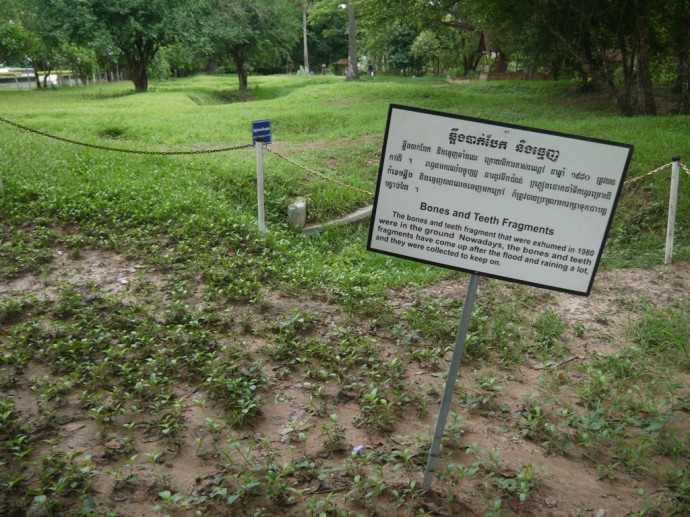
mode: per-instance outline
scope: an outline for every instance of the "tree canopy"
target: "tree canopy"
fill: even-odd
[[[106,46],[110,45],[119,50],[124,60],[129,76],[133,83],[137,92],[145,92],[148,88],[148,70],[156,55],[164,45],[172,44],[192,34],[195,20],[202,16],[204,6],[201,0],[123,0],[108,2],[96,0],[21,0],[40,10],[50,33],[65,33],[70,40],[77,43]]]
[[[211,0],[210,12],[203,22],[204,27],[203,32],[210,54],[230,56],[239,79],[239,86],[241,90],[247,89],[248,68],[251,64],[260,65],[274,61],[277,56],[283,57],[289,55],[290,51],[298,41],[301,27],[301,15],[296,5],[288,0],[275,0],[264,2],[256,2],[252,0]]]
[[[288,70],[288,63],[303,63],[308,71],[310,59],[320,70],[348,56],[348,78],[357,78],[361,63],[373,64],[379,73],[426,73],[464,75],[475,72],[481,57],[486,65],[495,61],[531,72],[546,69],[554,78],[571,77],[579,79],[582,89],[606,90],[616,101],[620,114],[654,114],[657,110],[657,92],[659,83],[674,83],[679,113],[690,113],[690,1],[668,0],[662,4],[648,0],[294,0],[115,0],[4,0],[0,5],[0,62],[30,61],[36,70],[50,71],[58,62],[82,73],[97,63],[106,68],[114,62],[124,65],[138,92],[146,91],[152,65],[163,50],[169,66],[179,72],[203,68],[213,71],[219,62],[238,74],[240,90],[247,88],[247,76],[252,70]],[[479,49],[480,36],[492,43],[492,49]]]

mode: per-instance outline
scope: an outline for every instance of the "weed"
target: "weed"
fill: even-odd
[[[520,503],[524,503],[528,498],[533,489],[539,484],[539,480],[534,471],[534,467],[530,463],[522,465],[514,477],[505,477],[498,475],[493,475],[492,478],[494,485],[499,491],[507,495],[516,496]]]
[[[673,515],[683,515],[690,512],[690,473],[687,468],[683,468],[677,471],[669,473],[666,477],[666,486],[669,491],[669,497],[671,505],[670,509]]]
[[[354,514],[338,506],[338,505],[334,500],[334,493],[329,493],[323,497],[313,496],[307,500],[305,505],[307,513],[310,517],[320,517],[324,516],[343,517],[352,517]]]
[[[160,498],[161,502],[153,506],[153,511],[184,511],[193,503],[193,499],[178,492],[173,493],[169,490],[165,490],[158,493],[158,497]]]
[[[563,453],[567,453],[571,451],[574,445],[571,437],[548,418],[544,408],[546,401],[541,401],[531,394],[523,398],[523,409],[522,414],[524,421],[521,425],[523,432],[523,436],[540,444],[550,451],[555,451]],[[562,414],[567,418],[569,411],[565,409]]]
[[[396,417],[392,414],[393,406],[393,402],[384,396],[379,387],[374,387],[367,393],[363,394],[360,407],[361,415],[358,422],[369,427],[374,427],[383,431],[390,431]]]
[[[136,460],[138,456],[134,455],[128,458],[118,469],[107,473],[114,478],[116,483],[116,488],[122,488],[131,485],[137,485],[139,478],[135,471]]]
[[[39,474],[40,484],[37,488],[33,488],[27,492],[26,496],[32,498],[31,506],[42,512],[49,514],[59,513],[75,501],[85,502],[87,500],[97,472],[90,464],[90,457],[79,451],[68,453],[52,451],[51,453],[41,457]]]
[[[461,448],[461,439],[465,433],[464,424],[464,417],[461,415],[451,411],[448,416],[449,421],[447,422],[442,440],[442,444],[446,447],[451,448]]]
[[[498,378],[495,372],[489,372],[489,374],[479,377],[477,381],[480,390],[465,390],[464,402],[470,409],[477,409],[483,414],[492,413],[498,409],[495,401],[501,391],[501,386]]]
[[[32,297],[24,297],[17,299],[10,298],[0,301],[0,324],[9,324],[18,322],[21,318],[21,315],[31,307],[36,302]]]
[[[690,369],[690,345],[687,338],[690,333],[690,321],[687,316],[690,309],[690,301],[682,300],[674,307],[668,307],[661,309],[648,308],[642,315],[639,320],[630,325],[628,332],[631,338],[636,342],[647,352],[663,358],[670,362],[677,364],[682,368],[686,370]]]
[[[536,353],[545,363],[548,358],[561,358],[567,353],[567,349],[562,339],[562,335],[566,327],[565,323],[559,314],[547,310],[537,317],[533,325],[535,331]]]
[[[345,450],[347,446],[345,427],[338,422],[338,415],[334,413],[329,416],[328,420],[323,423],[321,429],[321,434],[324,440],[324,449],[331,451],[336,451]]]

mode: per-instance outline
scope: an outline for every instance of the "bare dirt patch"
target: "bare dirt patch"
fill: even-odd
[[[195,514],[182,504],[159,507],[164,492],[194,497],[219,489],[218,477],[245,461],[257,470],[264,464],[301,466],[285,473],[283,492],[264,492],[265,501],[254,502],[246,508],[214,503],[204,507],[204,515],[251,515],[259,508],[270,515],[307,515],[329,495],[358,515],[411,514],[411,507],[384,495],[378,500],[356,491],[356,467],[372,473],[372,464],[346,466],[357,450],[396,462],[404,451],[414,451],[409,462],[387,472],[386,485],[404,490],[413,479],[420,483],[426,458],[424,452],[436,419],[449,353],[431,365],[409,360],[400,381],[420,397],[395,409],[390,425],[362,425],[364,398],[353,395],[344,375],[340,377],[309,363],[288,368],[274,356],[275,328],[299,314],[310,315],[300,342],[306,347],[310,338],[337,341],[344,327],[357,327],[360,337],[372,339],[383,363],[400,360],[400,340],[367,319],[346,314],[338,307],[320,299],[266,292],[260,303],[224,307],[236,325],[220,338],[238,344],[263,360],[269,382],[261,391],[261,413],[250,426],[228,426],[224,408],[198,383],[178,383],[173,391],[182,403],[181,429],[172,440],[165,436],[159,416],[143,414],[100,421],[78,393],[67,391],[50,422],[45,422],[45,402],[36,387],[50,381],[47,366],[33,359],[19,378],[3,378],[3,392],[15,399],[23,421],[46,433],[52,444],[38,444],[30,456],[36,461],[52,449],[67,452],[82,451],[91,457],[98,471],[91,496],[100,510],[120,515]],[[574,387],[583,379],[582,367],[590,360],[612,354],[630,342],[625,329],[644,307],[662,307],[687,297],[690,287],[690,262],[644,270],[599,271],[591,297],[579,297],[503,283],[482,284],[479,290],[492,289],[496,301],[520,299],[527,320],[549,310],[559,315],[567,325],[562,337],[568,353],[558,360],[547,362],[529,358],[515,368],[474,360],[463,363],[452,410],[459,415],[461,426],[444,462],[476,465],[491,476],[470,477],[455,490],[446,481],[435,481],[431,493],[416,496],[417,506],[432,515],[480,515],[488,513],[497,495],[503,494],[502,515],[595,516],[624,516],[651,506],[667,492],[659,477],[618,468],[602,473],[599,460],[579,446],[563,454],[530,437],[522,423],[527,396],[546,397],[555,386]],[[166,305],[165,276],[144,265],[131,262],[111,252],[84,249],[77,258],[65,250],[55,250],[51,271],[43,276],[26,276],[0,284],[1,299],[18,299],[32,294],[46,301],[56,300],[65,284],[121,298],[123,306],[140,303],[161,307]],[[445,280],[422,290],[390,293],[390,303],[401,317],[420,295],[449,300],[463,298],[466,282]],[[501,491],[500,482],[509,487],[526,472],[537,480],[524,502]],[[492,391],[478,387],[491,378],[499,388],[484,402],[469,403]],[[190,295],[186,305],[209,305],[199,297]],[[685,434],[690,423],[686,413],[677,428]],[[10,338],[7,331],[0,336],[0,344]],[[252,482],[239,476],[235,483]]]

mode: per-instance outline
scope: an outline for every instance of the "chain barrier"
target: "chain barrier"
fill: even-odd
[[[681,162],[680,164],[683,169],[688,176],[690,177],[690,170],[685,164]]]
[[[131,154],[168,156],[181,155],[196,155],[216,153],[245,149],[253,147],[253,144],[245,144],[237,146],[211,149],[188,151],[150,151],[126,149],[112,147],[78,141],[54,135],[16,123],[0,116],[0,121],[21,130],[62,142],[95,149]],[[345,183],[308,168],[290,159],[267,146],[266,149],[273,154],[312,175],[345,188],[350,189],[370,196],[374,196],[372,192],[361,189]],[[653,170],[635,178],[626,181],[625,185],[632,184],[651,176],[659,172],[672,165],[672,161]],[[690,176],[690,169],[683,163],[679,163],[687,175]]]
[[[625,181],[625,185],[631,184],[637,182],[654,174],[661,171],[666,168],[671,166],[673,162],[670,162],[657,168],[649,172],[635,178]],[[690,175],[690,169],[688,169],[687,165],[681,162],[679,162],[682,168],[689,177]]]
[[[274,150],[273,151],[270,147],[266,147],[267,150],[278,157],[299,168],[305,171],[309,174],[313,175],[322,179],[329,182],[333,183],[345,188],[350,189],[373,197],[373,193],[353,186],[345,183],[336,179],[323,175],[323,174],[308,168],[288,158]]]
[[[96,144],[92,144],[58,136],[19,124],[0,116],[0,121],[17,129],[65,143],[101,150],[131,154],[168,156],[179,155],[194,155],[207,154],[231,151],[249,148],[253,147],[252,143],[238,146],[212,149],[189,151],[150,151],[126,149],[118,148]],[[303,169],[310,174],[343,187],[371,196],[373,196],[373,193],[347,184],[336,179],[332,178],[299,164],[294,161],[267,147],[270,152],[299,168]]]
[[[631,184],[637,182],[654,174],[661,171],[666,168],[672,165],[672,162],[670,162],[657,168],[649,172],[635,178],[628,180],[624,183],[626,185]]]
[[[54,135],[22,125],[4,118],[0,116],[0,121],[21,130],[62,142],[100,150],[131,154],[169,156],[178,155],[195,155],[217,153],[237,150],[254,147],[251,144],[247,144],[231,147],[220,148],[190,151],[150,151],[126,149],[112,147],[78,141]]]

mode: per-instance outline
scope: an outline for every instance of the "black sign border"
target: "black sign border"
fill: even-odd
[[[396,104],[390,104],[388,114],[371,217],[366,250],[372,252],[445,268],[500,280],[582,296],[589,296],[591,292],[618,203],[634,150],[634,145],[577,135],[495,121],[420,108]],[[408,111],[447,118],[493,125],[500,127],[550,135],[572,139],[603,144],[628,149],[628,154],[612,206],[611,211],[590,279],[589,284],[586,291],[578,291],[536,282],[532,282],[450,265],[373,248],[372,241],[374,230],[374,222],[377,211],[385,160],[391,121],[394,110]]]

